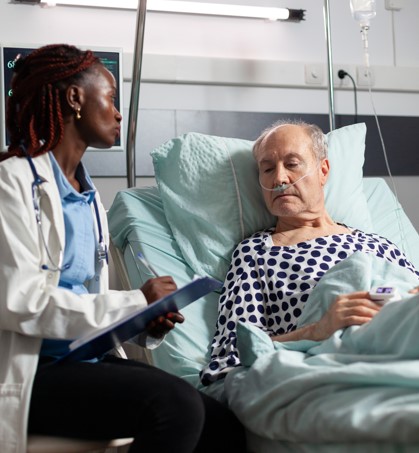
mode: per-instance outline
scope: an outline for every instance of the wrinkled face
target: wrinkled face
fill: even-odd
[[[99,148],[108,148],[113,146],[120,133],[120,123],[122,119],[121,115],[114,105],[117,89],[115,80],[112,74],[105,67],[98,65],[91,73],[87,74],[82,86],[83,92],[83,97],[81,100],[81,119],[76,122],[79,131],[82,139],[88,146]]]
[[[301,126],[295,125],[285,125],[279,127],[265,137],[260,146],[257,157],[259,176],[265,202],[270,212],[277,217],[310,217],[310,214],[314,214],[323,209],[324,199],[323,187],[326,181],[329,168],[327,158],[318,163],[312,149],[311,138]],[[282,192],[267,190],[279,185],[296,183]]]

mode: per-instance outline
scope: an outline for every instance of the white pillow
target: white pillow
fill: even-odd
[[[257,166],[252,154],[253,141],[192,133],[188,133],[169,141],[152,151],[155,174],[167,220],[185,260],[198,275],[208,275],[223,281],[229,265],[232,251],[237,243],[257,230],[275,225],[275,219],[266,209],[258,181]],[[341,128],[328,134],[329,154],[331,169],[329,180],[326,186],[326,207],[334,220],[371,232],[371,221],[365,196],[362,187],[366,126],[362,123]]]
[[[325,201],[327,210],[334,220],[341,222],[349,226],[355,227],[367,232],[372,232],[372,223],[368,208],[366,197],[363,191],[363,170],[366,132],[366,127],[365,123],[360,123],[337,129],[327,134],[329,149],[330,170],[327,183],[325,187]]]

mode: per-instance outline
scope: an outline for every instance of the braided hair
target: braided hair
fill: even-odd
[[[83,51],[73,46],[65,44],[53,44],[36,49],[24,58],[16,57],[14,68],[14,75],[11,82],[12,94],[8,99],[6,113],[6,125],[10,138],[10,143],[7,152],[0,154],[0,160],[4,160],[12,156],[24,156],[22,145],[26,148],[26,152],[33,157],[44,153],[56,147],[63,140],[64,130],[63,109],[66,87],[82,79],[86,71],[96,64],[102,64],[98,58],[90,50]]]

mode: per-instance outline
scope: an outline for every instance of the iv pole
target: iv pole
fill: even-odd
[[[128,188],[135,187],[136,183],[135,146],[135,140],[137,121],[140,90],[141,69],[145,27],[146,11],[146,6],[147,0],[139,0],[137,11],[136,34],[136,38],[134,50],[133,73],[132,78],[130,104],[128,121],[127,142],[127,156],[127,176]]]
[[[335,130],[335,123],[334,100],[333,73],[333,69],[332,52],[331,44],[330,15],[329,0],[324,0],[324,17],[327,51],[328,73],[328,84],[329,106],[329,119],[330,131]]]

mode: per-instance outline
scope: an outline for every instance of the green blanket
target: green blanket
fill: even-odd
[[[418,284],[417,276],[406,269],[369,254],[356,253],[326,273],[311,295],[301,318],[301,326],[318,320],[339,294],[368,289],[379,284],[396,286],[403,297],[401,301],[387,303],[369,323],[340,330],[323,342],[302,341],[281,343],[271,341],[267,335],[255,327],[244,324],[238,326],[238,347],[243,366],[231,371],[225,379],[225,389],[229,404],[249,430],[264,438],[296,442],[381,442],[406,443],[419,441],[419,295],[409,295],[407,291]]]

